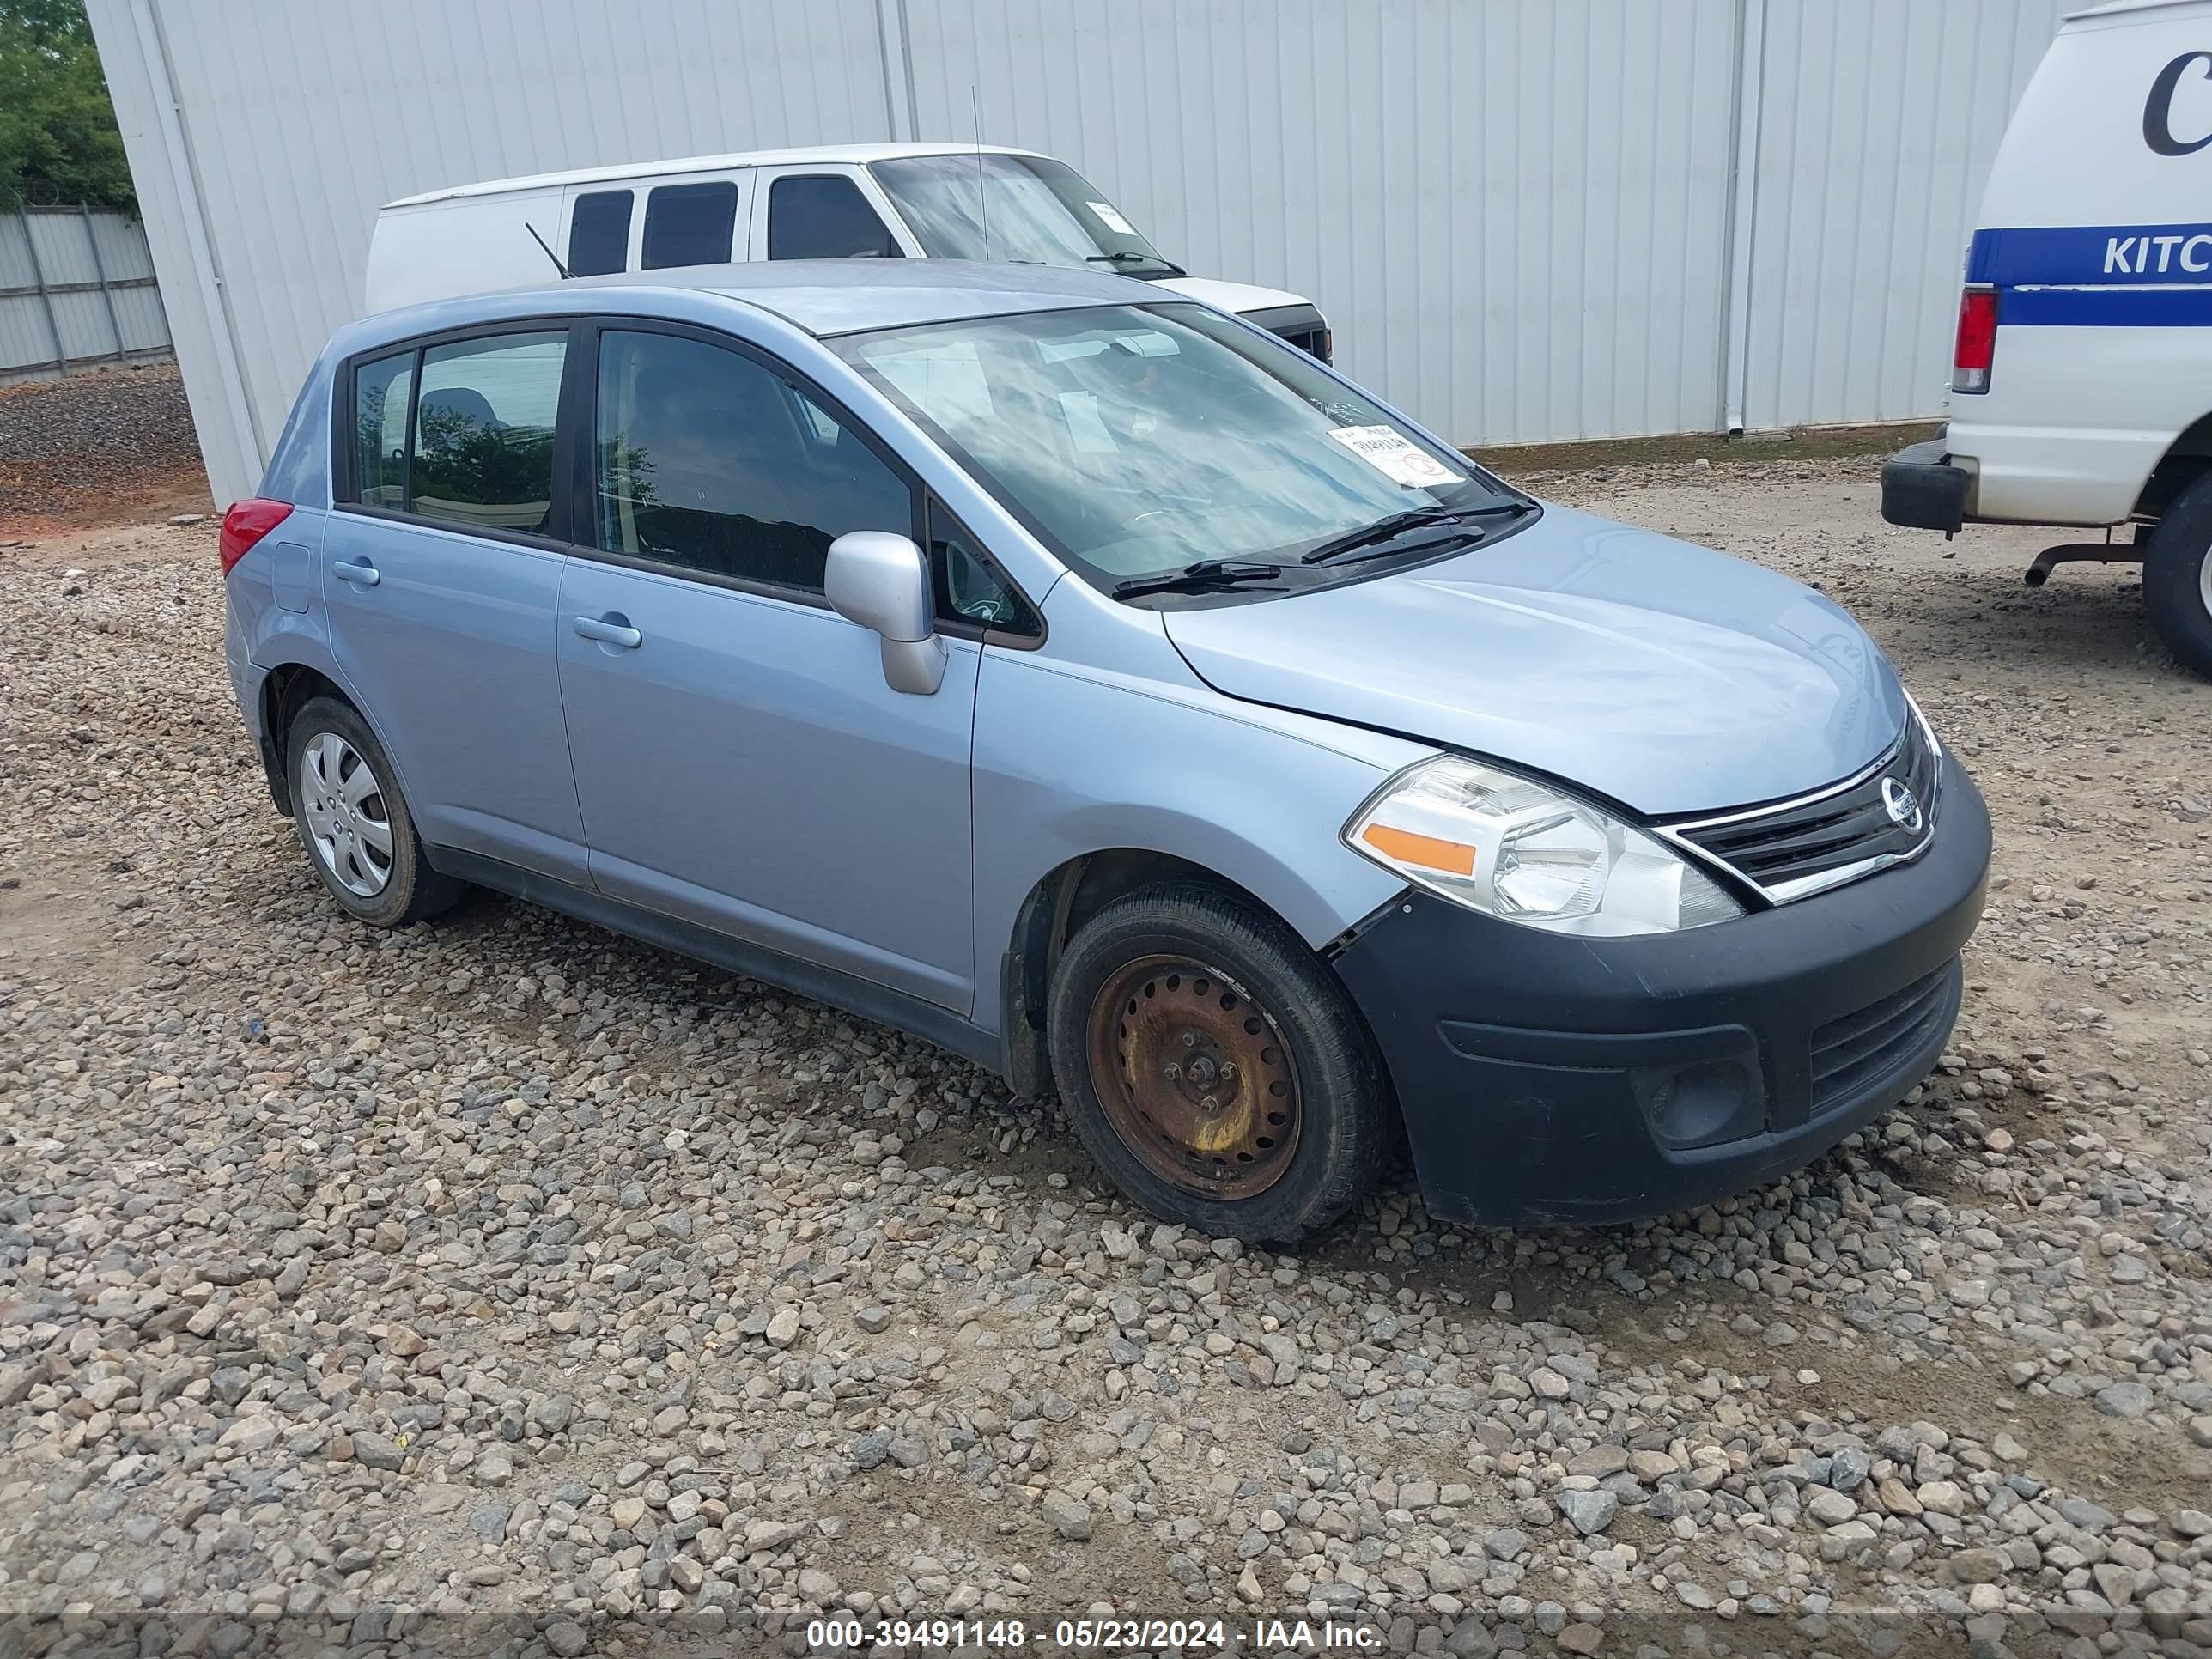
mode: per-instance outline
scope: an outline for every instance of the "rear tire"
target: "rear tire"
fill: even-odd
[[[436,916],[452,907],[465,890],[465,884],[430,867],[388,757],[367,724],[351,706],[334,697],[319,696],[310,701],[294,716],[287,733],[287,768],[295,823],[310,866],[333,897],[352,916],[378,928],[401,927]]]
[[[2212,472],[2207,472],[2179,495],[2160,520],[2144,562],[2143,596],[2148,622],[2166,648],[2183,665],[2212,679]]]
[[[1385,1076],[1370,1037],[1348,995],[1319,958],[1278,919],[1242,898],[1203,886],[1160,885],[1142,889],[1101,909],[1072,939],[1053,975],[1047,1022],[1059,1089],[1086,1148],[1125,1197],[1155,1215],[1221,1237],[1290,1243],[1340,1218],[1372,1185],[1396,1133]]]

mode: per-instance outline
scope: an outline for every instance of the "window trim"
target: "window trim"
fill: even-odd
[[[332,467],[332,510],[374,520],[451,532],[495,543],[532,550],[568,551],[571,544],[560,532],[573,531],[572,466],[564,464],[564,425],[568,424],[581,330],[579,318],[570,314],[514,319],[449,328],[389,342],[350,356],[333,377]],[[357,408],[356,377],[361,368],[406,353],[412,357],[412,380],[404,441],[404,499],[410,502],[416,414],[426,352],[440,346],[505,335],[566,332],[562,383],[556,405],[548,535],[539,536],[422,515],[409,510],[374,507],[361,503],[352,411]]]

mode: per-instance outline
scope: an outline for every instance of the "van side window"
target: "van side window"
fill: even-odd
[[[582,276],[620,272],[625,270],[633,204],[633,191],[627,190],[589,193],[578,198],[574,203],[566,264],[571,276]]]
[[[842,175],[802,175],[778,178],[769,187],[767,256],[771,259],[793,258],[899,258],[902,253],[886,225],[852,179]]]
[[[1035,636],[1039,631],[1036,617],[1023,599],[969,546],[968,536],[936,501],[929,504],[929,547],[935,596],[935,614],[941,622],[963,623],[999,631]]]
[[[728,263],[731,259],[738,191],[736,183],[725,180],[657,187],[649,193],[643,231],[641,268],[647,269]]]
[[[388,357],[357,365],[355,369],[354,496],[362,505],[396,511],[404,509],[405,495],[407,417],[413,388],[415,352],[410,349]]]
[[[554,435],[568,333],[564,331],[505,334],[429,347],[424,354],[409,478],[410,511],[422,517],[476,528],[548,535],[554,471]]]
[[[749,357],[696,339],[658,333],[609,330],[599,337],[596,439],[598,545],[609,552],[670,563],[702,573],[819,594],[830,542],[854,529],[913,532],[913,492],[881,459],[784,379]]]

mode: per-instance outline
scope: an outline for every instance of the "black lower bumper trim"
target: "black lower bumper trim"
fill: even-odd
[[[1881,468],[1881,514],[1886,521],[1899,526],[1954,532],[1963,526],[1971,479],[1966,469],[1948,462],[1944,439],[1939,438],[1909,446],[1891,457]]]
[[[1425,1200],[1438,1218],[1498,1225],[1538,1221],[1605,1223],[1655,1215],[1755,1187],[1808,1162],[1899,1101],[1933,1066],[1956,1018],[1963,980],[1959,953],[1981,915],[1991,842],[1987,811],[1972,780],[1948,757],[1936,836],[1921,858],[1831,891],[1735,921],[1679,934],[1605,939],[1557,935],[1496,921],[1422,893],[1410,893],[1342,952],[1335,964],[1376,1035],[1400,1101]]]

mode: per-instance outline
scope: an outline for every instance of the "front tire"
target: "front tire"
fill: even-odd
[[[380,928],[394,928],[429,919],[451,908],[464,890],[464,884],[434,870],[422,855],[421,843],[388,757],[360,714],[346,702],[327,696],[312,699],[293,718],[287,737],[288,769],[295,823],[310,866],[336,901],[356,918]]]
[[[1290,1243],[1339,1218],[1370,1188],[1392,1140],[1393,1116],[1383,1073],[1370,1037],[1346,994],[1318,958],[1281,921],[1241,898],[1202,886],[1164,885],[1142,889],[1101,909],[1072,939],[1054,974],[1047,1015],[1059,1089],[1086,1148],[1123,1194],[1152,1214],[1213,1235],[1254,1242]]]
[[[2147,619],[2164,645],[2181,664],[2212,679],[2212,472],[2208,472],[2179,495],[2160,520],[2144,563],[2143,594]]]

